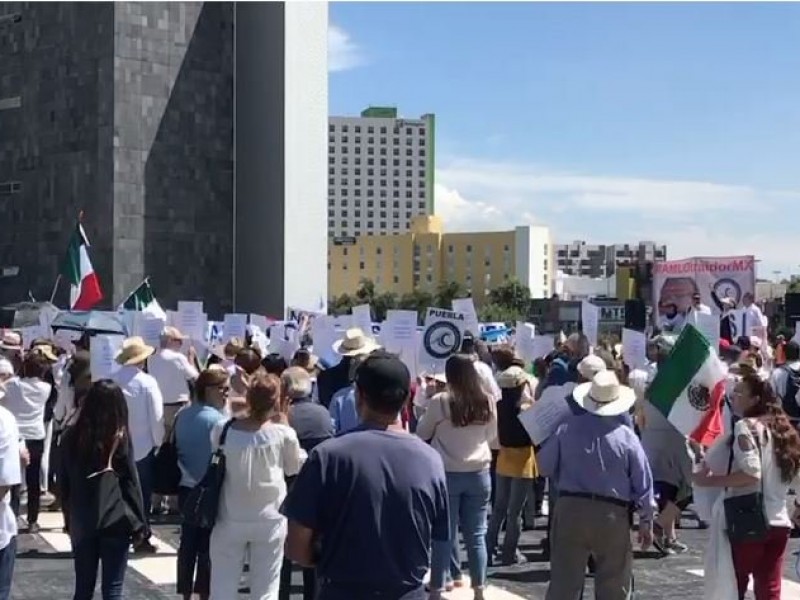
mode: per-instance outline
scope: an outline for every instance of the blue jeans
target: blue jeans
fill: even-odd
[[[177,583],[176,590],[178,594],[185,595],[194,593],[208,596],[210,588],[210,564],[209,545],[211,530],[193,526],[184,522],[181,527],[180,543],[177,554]],[[179,487],[179,505],[182,510],[186,499],[192,488]]]
[[[146,457],[136,462],[136,465],[141,487],[143,500],[143,505],[145,518],[149,524],[152,500],[155,458],[154,449]]]
[[[93,600],[98,568],[98,563],[102,563],[102,578],[101,587],[103,600],[121,600],[123,596],[123,587],[130,543],[129,536],[103,537],[95,536],[84,539],[73,546],[75,573],[75,592],[72,600]]]
[[[9,600],[11,596],[11,587],[13,576],[17,546],[17,538],[15,535],[11,540],[7,546],[0,551],[0,600]]]
[[[516,558],[516,554],[521,531],[521,519],[524,506],[532,484],[532,479],[507,477],[502,475],[496,475],[496,495],[488,530],[487,539],[490,553],[494,553],[498,542],[500,528],[505,520],[505,535],[500,559],[504,562],[513,562]]]
[[[461,528],[467,552],[470,577],[473,588],[481,588],[485,586],[488,560],[485,540],[487,525],[488,506],[491,490],[489,469],[483,471],[468,473],[446,473],[448,491],[451,540],[451,544],[457,548],[458,538],[456,532]],[[449,568],[453,551],[452,547],[446,552],[441,545],[434,544],[432,555],[431,589],[442,589]]]

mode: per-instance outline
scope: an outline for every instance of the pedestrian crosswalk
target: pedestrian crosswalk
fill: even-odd
[[[158,550],[157,554],[144,556],[131,554],[127,565],[156,586],[166,586],[173,587],[176,583],[176,564],[177,548],[168,542],[155,535],[150,540]],[[63,518],[61,513],[51,512],[40,514],[39,521],[41,528],[39,535],[55,553],[71,553],[71,547],[69,536],[63,532]],[[485,594],[486,600],[523,600],[523,597],[490,585]],[[470,600],[474,597],[467,578],[464,586],[442,595],[447,600]]]

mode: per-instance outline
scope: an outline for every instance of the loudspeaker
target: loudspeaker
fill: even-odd
[[[625,313],[624,328],[631,329],[638,331],[644,331],[646,328],[646,306],[643,300],[637,299],[625,300]]]
[[[794,328],[794,324],[798,321],[800,321],[800,293],[787,293],[784,298],[785,322],[787,327]]]

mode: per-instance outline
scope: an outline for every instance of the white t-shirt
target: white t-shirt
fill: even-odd
[[[11,412],[0,406],[0,486],[13,486],[21,483],[20,447],[20,438],[16,421]],[[6,548],[18,531],[16,518],[10,506],[10,490],[0,500],[0,549]]]
[[[474,362],[475,368],[477,372],[485,390],[495,402],[499,401],[503,395],[498,385],[491,367],[482,361],[476,360]]]
[[[154,377],[158,384],[163,398],[163,404],[169,405],[189,402],[189,388],[187,382],[195,380],[199,375],[197,371],[191,364],[186,356],[179,352],[165,347],[149,359],[148,368],[150,375]]]
[[[245,431],[229,428],[224,446],[226,461],[224,484],[222,490],[219,513],[219,521],[245,523],[256,526],[260,523],[271,523],[282,518],[279,509],[287,493],[285,479],[298,473],[306,457],[305,451],[301,450],[296,432],[288,425],[269,423],[256,432]],[[216,450],[225,421],[221,421],[211,431],[212,448]]]
[[[37,378],[24,378],[14,377],[6,383],[6,396],[3,403],[15,418],[21,437],[27,440],[43,440],[46,436],[44,421],[45,408],[51,392],[52,385]]]

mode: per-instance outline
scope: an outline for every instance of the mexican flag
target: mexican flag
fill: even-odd
[[[145,279],[128,297],[118,308],[120,310],[127,310],[138,311],[152,315],[162,320],[166,320],[166,314],[156,299],[149,281],[149,279]]]
[[[723,430],[722,409],[721,404],[725,388],[726,371],[715,351],[703,335],[692,325],[686,324],[667,359],[661,364],[648,392],[649,401],[683,434],[704,446],[709,446]]]
[[[60,273],[70,284],[70,310],[89,310],[104,298],[98,278],[91,263],[88,252],[89,243],[80,221],[71,237],[64,262]]]

